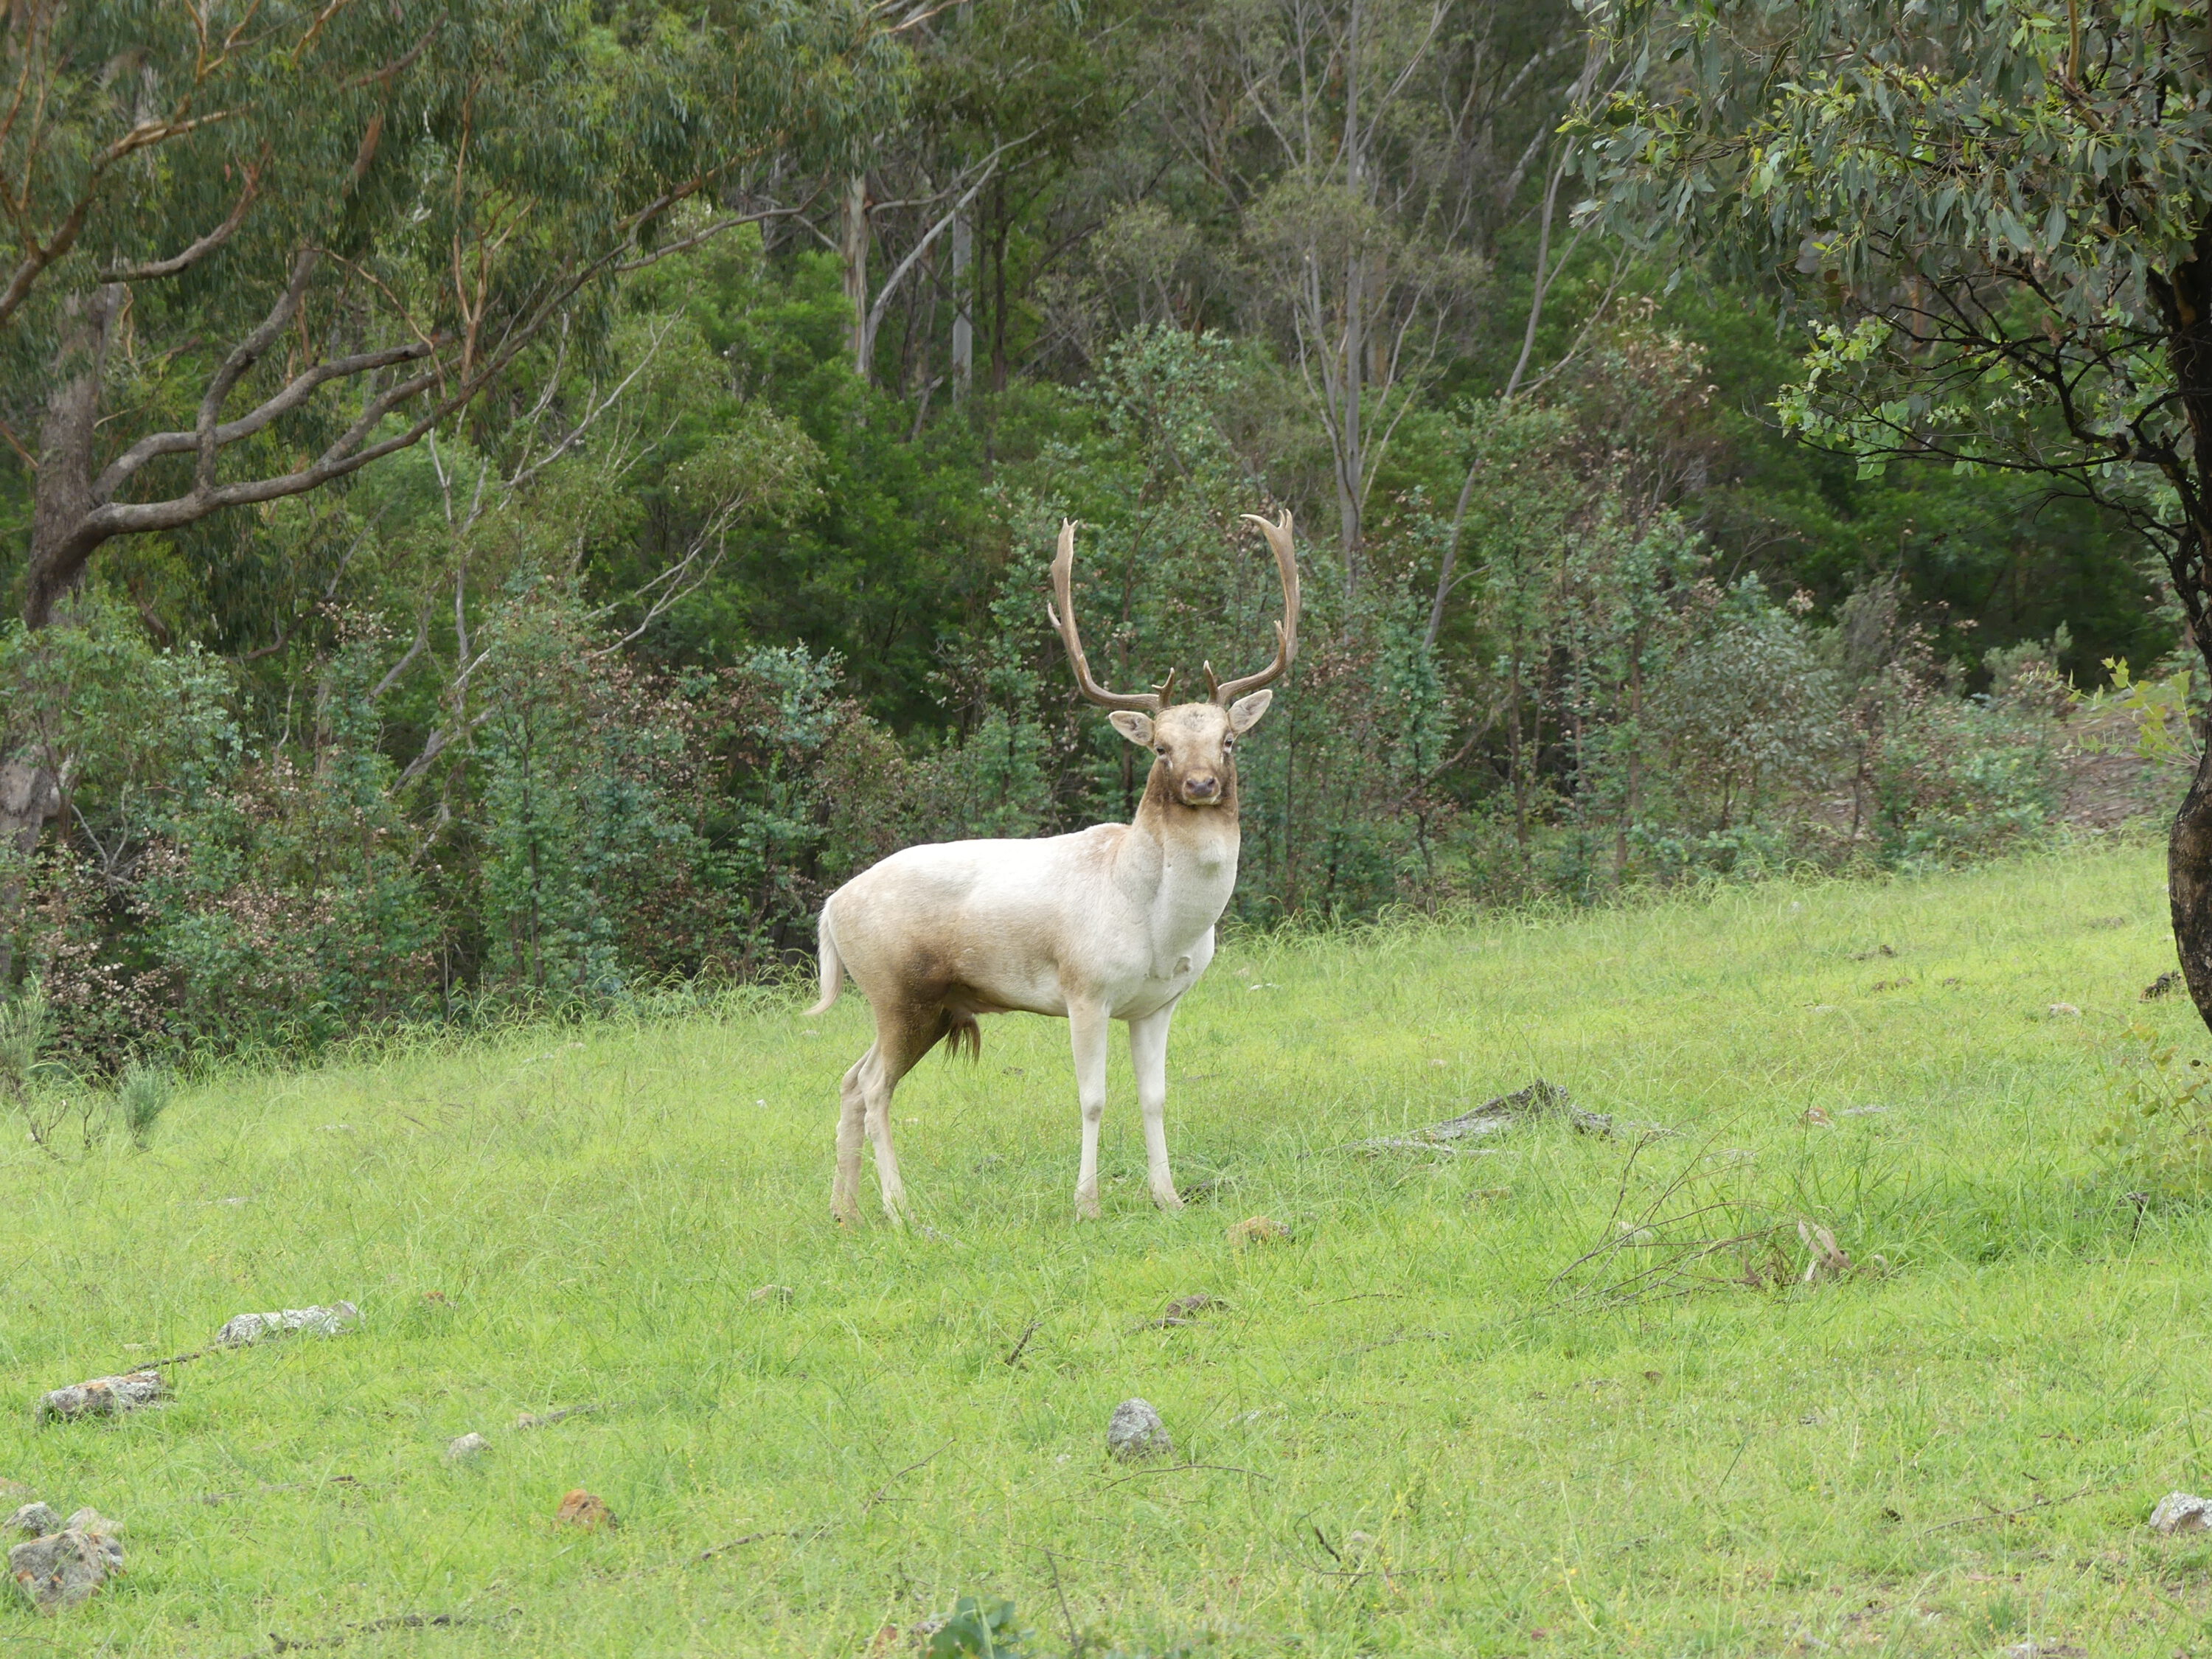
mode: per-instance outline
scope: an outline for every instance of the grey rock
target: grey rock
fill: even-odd
[[[111,1535],[69,1528],[13,1547],[8,1554],[9,1575],[35,1608],[49,1615],[84,1603],[111,1577],[121,1574],[125,1564],[122,1542]]]
[[[113,1536],[121,1530],[120,1524],[101,1516],[89,1505],[72,1513],[61,1525],[61,1530],[71,1529]]]
[[[51,1506],[42,1502],[33,1502],[18,1508],[0,1528],[0,1532],[20,1534],[27,1538],[35,1539],[61,1530],[61,1521]]]
[[[2212,1500],[2177,1491],[2159,1500],[2148,1522],[2153,1530],[2164,1534],[2212,1530]]]
[[[247,1345],[270,1335],[301,1331],[317,1335],[334,1335],[359,1323],[358,1307],[347,1300],[330,1305],[237,1315],[226,1322],[214,1339],[214,1346],[233,1346]]]
[[[1567,1091],[1540,1078],[1518,1091],[1496,1097],[1459,1116],[1401,1135],[1381,1137],[1355,1143],[1341,1149],[1371,1155],[1382,1152],[1411,1151],[1451,1156],[1483,1151],[1454,1143],[1506,1133],[1518,1123],[1548,1118],[1565,1118],[1577,1132],[1612,1139],[1644,1139],[1672,1137],[1676,1132],[1658,1125],[1589,1111],[1575,1104]]]
[[[152,1370],[94,1379],[48,1392],[40,1400],[34,1415],[39,1422],[97,1415],[112,1415],[151,1405],[167,1392],[160,1374]]]
[[[1107,1440],[1109,1454],[1121,1462],[1136,1462],[1171,1453],[1173,1443],[1156,1408],[1140,1397],[1123,1401],[1114,1411],[1108,1427]]]
[[[489,1443],[483,1434],[472,1431],[457,1437],[448,1443],[445,1453],[449,1462],[462,1462],[471,1459],[489,1449]]]

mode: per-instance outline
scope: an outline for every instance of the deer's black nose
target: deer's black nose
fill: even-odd
[[[1212,799],[1219,793],[1220,787],[1218,777],[1208,775],[1191,776],[1186,779],[1184,787],[1186,798],[1196,799]]]

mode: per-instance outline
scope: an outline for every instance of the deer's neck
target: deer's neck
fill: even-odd
[[[1132,825],[1124,867],[1132,896],[1144,902],[1152,917],[1156,950],[1169,956],[1187,949],[1214,926],[1225,908],[1235,886],[1240,836],[1237,787],[1233,767],[1227,769],[1223,797],[1217,805],[1193,808],[1176,799],[1166,783],[1166,766],[1156,763]]]

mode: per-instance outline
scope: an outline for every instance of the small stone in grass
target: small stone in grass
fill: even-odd
[[[2175,1491],[2161,1498],[2152,1512],[2148,1523],[2153,1530],[2163,1534],[2212,1530],[2212,1500]]]
[[[0,1532],[35,1539],[61,1530],[60,1519],[51,1506],[43,1502],[33,1502],[19,1507],[0,1527]]]
[[[793,1298],[794,1293],[791,1287],[769,1283],[759,1287],[750,1294],[749,1300],[755,1303],[789,1304]]]
[[[360,1321],[358,1307],[348,1301],[339,1301],[331,1305],[235,1315],[223,1325],[213,1340],[214,1346],[232,1346],[248,1345],[267,1335],[301,1331],[317,1335],[332,1335],[351,1328]]]
[[[49,1392],[41,1397],[35,1415],[39,1422],[94,1415],[117,1414],[155,1403],[166,1391],[161,1376],[155,1371],[142,1371],[91,1380]]]
[[[446,1456],[449,1462],[464,1462],[475,1456],[489,1449],[489,1443],[481,1432],[471,1431],[451,1440],[446,1449]]]
[[[518,1415],[514,1426],[519,1430],[530,1430],[550,1426],[574,1416],[601,1412],[610,1407],[601,1403],[589,1403],[564,1407],[540,1414],[524,1413]]]
[[[2081,1011],[2078,1006],[2070,1003],[2058,1002],[2049,1005],[2048,1015],[2052,1018],[2069,1018],[2080,1017]]]
[[[2162,999],[2184,988],[2184,977],[2179,970],[2168,970],[2160,974],[2140,993],[2139,1000],[2148,1001]]]
[[[1279,1242],[1288,1238],[1291,1231],[1287,1226],[1264,1215],[1257,1215],[1231,1225],[1227,1231],[1227,1238],[1231,1243],[1241,1248],[1250,1244]]]
[[[69,1528],[15,1546],[8,1552],[9,1575],[39,1611],[50,1615],[87,1601],[108,1578],[123,1571],[124,1551],[119,1540],[108,1534]]]
[[[575,1527],[586,1530],[618,1528],[619,1522],[603,1500],[587,1491],[580,1488],[571,1490],[562,1498],[555,1517],[556,1524]]]
[[[1131,1398],[1121,1402],[1114,1411],[1106,1432],[1109,1455],[1126,1463],[1170,1454],[1173,1443],[1157,1410],[1142,1398]]]

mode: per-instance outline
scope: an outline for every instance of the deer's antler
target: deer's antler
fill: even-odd
[[[1047,613],[1063,638],[1081,694],[1091,702],[1112,709],[1139,711],[1155,715],[1166,707],[1175,677],[1173,670],[1155,690],[1140,694],[1121,694],[1103,689],[1092,678],[1076,623],[1072,586],[1075,532],[1073,523],[1064,519],[1051,571],[1057,610],[1048,602]]]
[[[1292,517],[1286,508],[1274,522],[1255,514],[1243,515],[1261,530],[1275,557],[1284,592],[1285,614],[1276,624],[1277,648],[1272,663],[1256,673],[1226,682],[1219,682],[1209,663],[1205,665],[1212,701],[1224,707],[1240,696],[1274,683],[1287,671],[1295,655],[1300,604],[1300,592],[1292,531]]]

